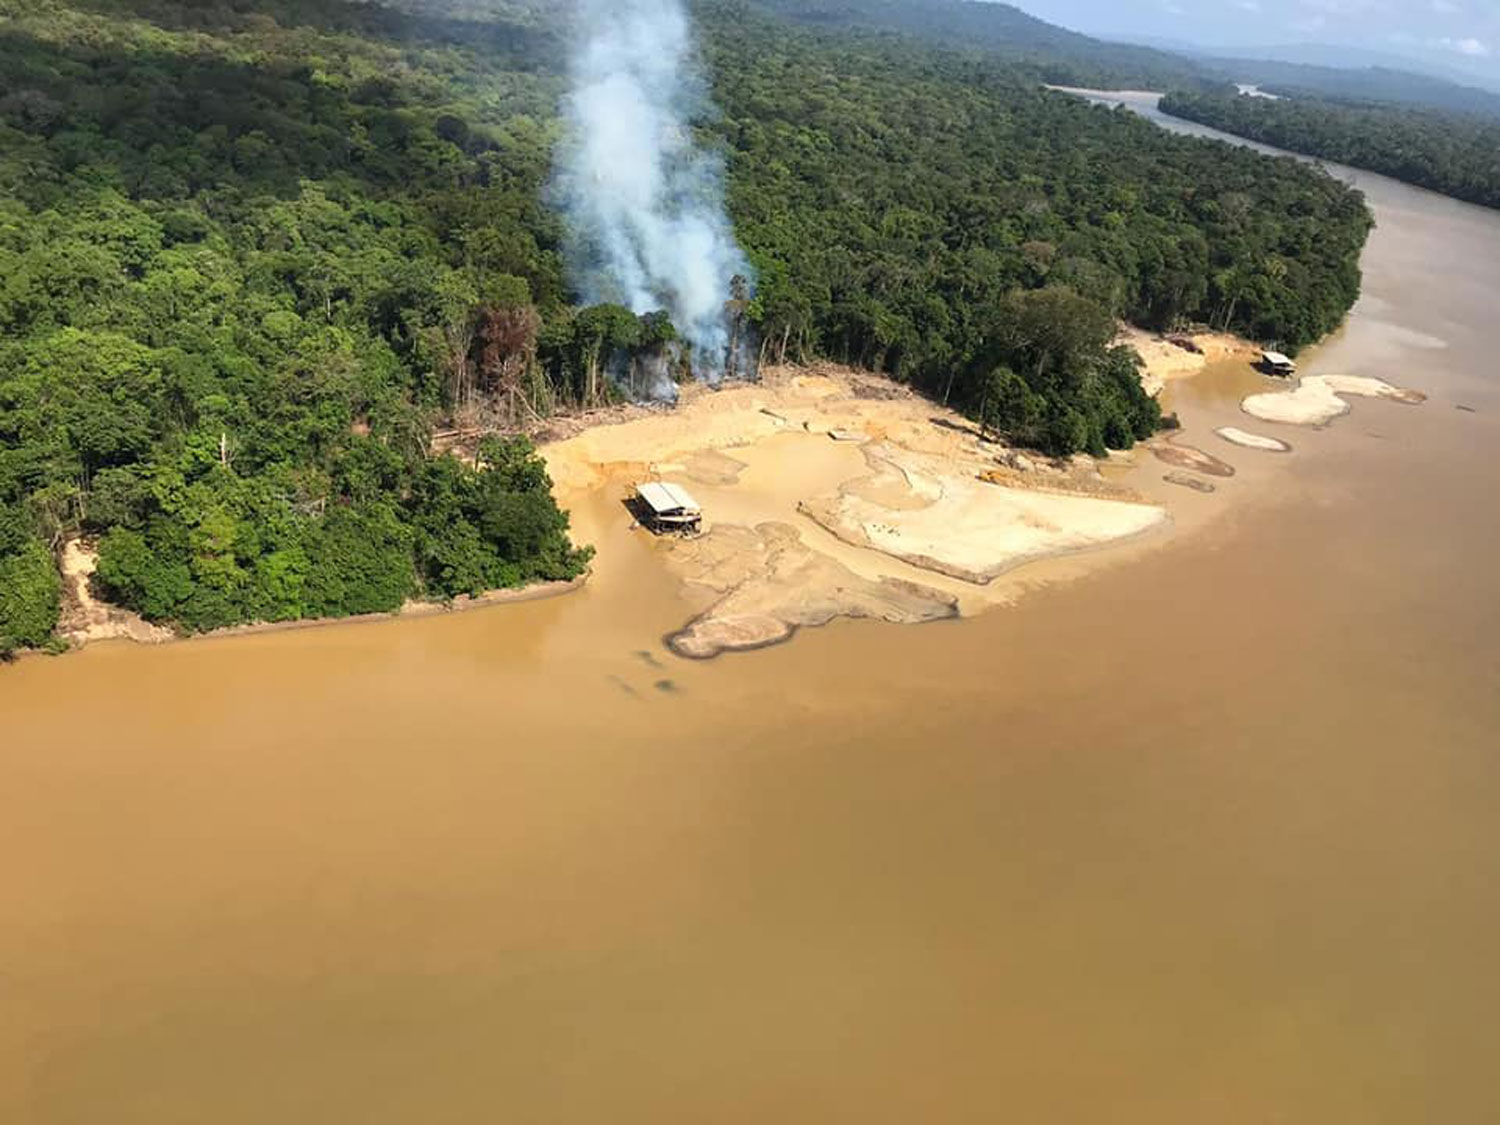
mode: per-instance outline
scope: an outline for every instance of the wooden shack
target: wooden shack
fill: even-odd
[[[646,482],[636,486],[636,505],[638,517],[645,526],[658,533],[692,534],[701,530],[702,510],[696,500],[681,486],[667,482]]]
[[[1269,374],[1284,377],[1290,377],[1295,375],[1297,369],[1294,361],[1284,354],[1276,351],[1263,351],[1261,361],[1261,369]]]

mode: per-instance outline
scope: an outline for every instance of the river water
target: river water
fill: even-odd
[[[1369,401],[1323,432],[1261,425],[1236,414],[1243,374],[1216,372],[1172,390],[1192,438],[1244,469],[1211,497],[1184,496],[1189,530],[1066,581],[1043,581],[1016,606],[970,620],[907,628],[848,622],[802,633],[788,646],[697,665],[670,658],[659,642],[683,611],[648,546],[604,506],[577,513],[609,562],[582,594],[471,614],[26,660],[0,672],[0,1121],[29,1125],[315,1122],[1193,1122],[1483,1122],[1500,1120],[1492,1055],[1500,976],[1500,521],[1493,451],[1500,447],[1500,217],[1362,173],[1380,221],[1366,256],[1367,294],[1344,332],[1309,357],[1304,369],[1376,375],[1430,394],[1421,408]],[[1222,419],[1288,438],[1297,450],[1282,458],[1208,444]]]

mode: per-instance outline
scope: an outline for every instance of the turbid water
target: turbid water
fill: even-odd
[[[0,1118],[20,1125],[478,1122],[1486,1122],[1500,1119],[1491,1067],[1500,981],[1500,531],[1494,451],[1500,447],[1500,217],[1361,174],[1380,221],[1366,258],[1367,295],[1345,331],[1307,359],[1307,370],[1377,375],[1430,394],[1421,408],[1364,400],[1326,431],[1259,424],[1236,405],[1261,379],[1227,368],[1171,389],[1193,442],[1239,468],[1211,497],[1182,492],[1181,531],[977,619],[906,628],[857,623],[804,632],[787,646],[696,665],[669,657],[659,637],[682,621],[676,590],[650,549],[604,504],[578,512],[608,562],[580,595],[470,614],[139,649],[116,645],[0,670]],[[1285,439],[1291,455],[1241,450],[1212,433],[1229,424]]]

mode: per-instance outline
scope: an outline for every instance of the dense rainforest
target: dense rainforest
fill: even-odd
[[[550,414],[619,396],[608,375],[663,352],[674,332],[659,314],[577,305],[562,264],[560,220],[547,203],[569,33],[551,4],[352,4],[337,0],[0,0],[0,649],[45,644],[58,618],[57,548],[78,533],[99,540],[98,588],[113,600],[183,629],[392,609],[410,596],[437,598],[578,573],[585,564],[525,434]],[[1117,316],[1163,327],[1200,319],[1296,348],[1333,327],[1356,297],[1368,215],[1358,195],[1307,166],[1166,134],[1134,117],[1040,90],[1036,67],[884,33],[790,25],[747,3],[704,3],[696,9],[717,115],[694,126],[725,159],[731,217],[758,273],[746,314],[770,359],[832,357],[879,368],[967,411],[1017,440],[1057,453],[1127,446],[1157,425],[1156,404],[1141,394],[1133,354],[1111,346]],[[435,426],[494,433],[464,460],[432,453]]]
[[[758,321],[768,342],[802,341],[804,350],[887,371],[944,400],[969,408],[989,396],[994,378],[1027,384],[1001,430],[1058,453],[1107,445],[1102,432],[1138,408],[1088,373],[1104,368],[1114,316],[1163,329],[1188,321],[1207,322],[1296,349],[1335,327],[1359,292],[1358,257],[1371,221],[1361,197],[1326,174],[1231,145],[1172,135],[1133,114],[1040,89],[1032,75],[964,54],[914,51],[907,42],[874,35],[779,35],[727,7],[712,22],[708,45],[722,119],[714,124],[729,153],[731,212],[759,272]]]
[[[1297,97],[1274,100],[1222,93],[1174,92],[1163,99],[1161,109],[1169,114],[1285,149],[1372,171],[1469,202],[1500,209],[1500,117],[1477,115],[1406,106],[1313,99]]]
[[[483,70],[449,42],[428,48],[396,44],[408,21],[381,9],[297,3],[211,7],[178,3],[111,4],[5,0],[0,38],[0,649],[45,643],[56,619],[58,586],[50,555],[63,537],[82,532],[100,537],[97,583],[113,601],[186,629],[396,609],[409,596],[443,597],[579,574],[588,556],[571,545],[541,464],[523,438],[492,440],[470,461],[428,455],[434,419],[453,412],[455,396],[513,394],[536,346],[533,304],[563,305],[552,218],[541,201],[556,88],[526,75],[527,28],[514,26],[488,44]],[[494,131],[470,137],[467,122],[487,103],[501,106]]]

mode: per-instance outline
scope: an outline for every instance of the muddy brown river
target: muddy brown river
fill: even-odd
[[[1044,567],[1020,604],[971,619],[909,628],[849,622],[800,633],[790,645],[696,664],[670,657],[660,639],[683,618],[676,590],[650,549],[603,503],[577,513],[608,563],[579,595],[467,614],[144,648],[114,645],[0,669],[0,1121],[26,1125],[578,1122],[1480,1123],[1500,1120],[1493,1060],[1500,989],[1500,294],[1500,216],[1360,173],[1380,222],[1366,256],[1366,295],[1343,333],[1306,358],[1305,370],[1375,375],[1430,395],[1420,408],[1363,399],[1326,431],[1267,425],[1237,411],[1257,376],[1219,369],[1170,390],[1195,443],[1242,468],[1210,497],[1184,492],[1178,533],[1076,574]],[[1287,439],[1289,456],[1236,449],[1210,432],[1227,423]]]

